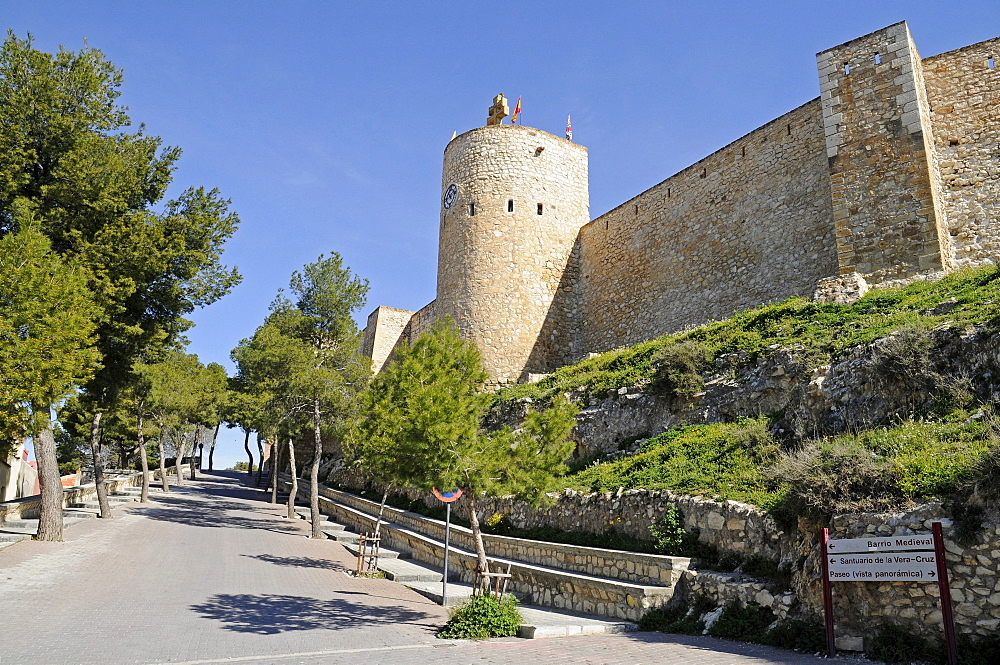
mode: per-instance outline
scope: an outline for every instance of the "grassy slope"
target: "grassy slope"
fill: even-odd
[[[646,441],[636,455],[613,461],[596,463],[562,480],[570,487],[598,491],[637,488],[662,489],[743,501],[765,508],[777,508],[791,492],[821,492],[838,483],[836,474],[857,468],[844,460],[860,459],[875,476],[886,481],[878,487],[858,487],[855,492],[880,492],[879,497],[839,497],[841,509],[881,506],[948,495],[962,478],[968,476],[994,443],[993,429],[980,420],[967,420],[968,414],[958,411],[937,420],[917,421],[812,443],[804,460],[789,460],[767,433],[767,418],[678,428]],[[798,298],[736,314],[730,319],[604,354],[561,369],[540,382],[506,389],[497,396],[500,401],[527,398],[544,401],[561,391],[600,395],[611,389],[648,383],[653,375],[653,358],[665,347],[690,339],[702,342],[712,356],[741,351],[754,355],[772,345],[795,346],[816,365],[829,362],[853,347],[873,341],[908,325],[921,324],[932,326],[948,322],[960,328],[1000,321],[1000,270],[993,267],[958,273],[937,282],[919,282],[903,288],[875,290],[852,305],[817,304]],[[949,313],[934,317],[925,312],[952,298],[958,303]],[[805,474],[805,480],[796,475],[795,488],[782,477],[785,471]]]

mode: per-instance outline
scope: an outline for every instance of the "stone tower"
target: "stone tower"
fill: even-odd
[[[588,158],[585,147],[537,129],[497,123],[474,129],[451,140],[444,153],[437,289],[436,318],[452,317],[465,338],[477,343],[494,386],[524,380],[530,373],[544,373],[570,361],[576,307],[572,291],[577,271],[579,229],[589,221]]]
[[[817,54],[820,79],[822,111],[830,173],[832,206],[840,274],[859,273],[876,282],[910,278],[918,274],[951,269],[953,260],[934,159],[934,144],[922,62],[904,21]]]

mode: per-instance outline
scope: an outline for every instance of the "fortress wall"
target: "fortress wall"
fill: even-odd
[[[410,343],[415,342],[417,338],[431,327],[436,319],[436,301],[432,301],[413,314],[409,322],[409,326],[405,332],[406,340]]]
[[[928,58],[922,63],[937,156],[937,172],[941,185],[941,198],[958,267],[995,263],[1000,255],[1000,37]],[[990,57],[994,57],[994,68],[990,69],[987,62]]]
[[[819,100],[813,100],[747,135],[591,222],[581,230],[580,329],[582,351],[595,352],[647,340],[685,327],[728,316],[735,311],[790,297],[811,295],[818,279],[837,273],[837,258],[830,204],[830,185]]]
[[[441,213],[436,316],[451,316],[466,339],[477,343],[493,386],[516,381],[531,373],[546,372],[566,363],[572,339],[572,299],[565,297],[565,283],[579,230],[589,219],[587,148],[543,131],[518,125],[501,125],[476,128],[453,139],[444,154],[442,194],[453,184],[458,188],[454,203]]]

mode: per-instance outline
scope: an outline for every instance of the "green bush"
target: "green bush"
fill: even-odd
[[[880,625],[871,639],[867,655],[874,659],[880,660],[888,664],[905,663],[923,659],[927,656],[927,645],[924,639],[912,633],[900,625],[891,623],[885,623]]]
[[[649,387],[655,392],[686,400],[691,398],[704,388],[705,382],[702,373],[708,369],[713,358],[713,354],[703,342],[688,339],[672,344],[661,346],[653,356],[651,361],[652,375]]]
[[[825,651],[826,647],[826,635],[824,625],[818,621],[813,621],[793,619],[781,622],[766,632],[760,640],[761,644],[803,652],[810,653]]]
[[[649,531],[653,539],[657,553],[673,556],[683,556],[687,533],[684,528],[683,521],[683,514],[677,506],[669,505],[659,520],[649,526]]]
[[[760,641],[776,618],[771,610],[752,602],[742,607],[737,601],[727,604],[722,613],[714,624],[708,629],[708,634],[716,637],[736,640],[756,642]]]
[[[691,635],[701,635],[705,629],[705,624],[701,617],[716,608],[715,604],[705,596],[696,595],[690,606],[685,605],[655,608],[645,613],[640,619],[639,624],[640,630]]]
[[[491,595],[478,595],[472,597],[469,601],[454,609],[449,620],[437,633],[437,637],[449,639],[483,639],[515,636],[522,621],[517,608],[518,601],[514,596],[508,595],[501,599]]]
[[[1000,636],[996,634],[981,638],[974,638],[966,634],[958,635],[958,652],[960,665],[997,665],[1000,661]]]

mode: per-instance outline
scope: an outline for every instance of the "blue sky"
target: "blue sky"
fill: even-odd
[[[590,149],[591,216],[597,216],[742,135],[819,95],[814,53],[905,19],[924,57],[1000,36],[1000,2],[629,2],[493,2],[181,1],[147,2],[0,0],[2,24],[22,37],[30,31],[40,49],[97,47],[125,72],[122,101],[149,132],[184,150],[171,195],[192,184],[220,188],[243,221],[224,258],[241,269],[245,281],[231,295],[195,315],[190,348],[205,362],[229,363],[228,352],[261,322],[278,288],[286,285],[291,272],[326,251],[338,251],[355,272],[371,281],[369,300],[358,321],[379,304],[416,310],[434,298],[441,156],[450,136],[483,124],[492,97],[501,91],[513,101],[523,96],[523,123],[562,135],[567,114],[572,114],[575,140]],[[242,438],[231,432],[215,458],[225,467],[242,457]]]

